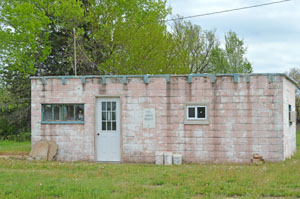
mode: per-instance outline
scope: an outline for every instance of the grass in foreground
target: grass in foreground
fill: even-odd
[[[24,142],[19,142],[4,140],[5,141],[0,141],[0,155],[8,155],[13,154],[18,155],[29,154],[31,147],[30,141]]]
[[[277,198],[300,198],[300,153],[297,152],[293,158],[283,162],[275,163],[267,163],[260,165],[248,165],[228,164],[224,165],[216,164],[172,166],[159,166],[147,164],[104,164],[81,162],[70,163],[54,162],[27,161],[8,159],[0,159],[0,198],[45,198],[49,199],[60,198],[64,198],[68,199],[75,198],[143,198]],[[300,146],[298,141],[298,150]]]

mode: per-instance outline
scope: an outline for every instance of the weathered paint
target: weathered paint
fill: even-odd
[[[249,162],[254,153],[260,153],[266,160],[275,161],[283,160],[292,156],[296,148],[295,136],[296,130],[295,124],[290,125],[288,121],[288,104],[292,104],[292,110],[295,110],[295,82],[282,74],[256,74],[242,75],[229,74],[221,75],[202,74],[200,75],[168,75],[96,76],[87,76],[79,77],[71,76],[32,78],[31,94],[32,110],[32,144],[39,140],[55,141],[58,145],[58,160],[70,161],[85,160],[95,161],[95,98],[101,96],[119,96],[121,100],[121,131],[122,141],[121,148],[122,162],[155,162],[155,151],[167,151],[182,155],[184,162],[204,162],[208,161],[221,162]],[[48,103],[76,103],[84,104],[84,123],[78,124],[49,124],[41,121],[41,104]],[[209,104],[209,124],[184,124],[184,106],[186,102],[195,103],[204,103]],[[156,123],[155,128],[143,129],[143,112],[145,108],[155,109],[156,117]],[[63,79],[67,80],[63,85]]]
[[[294,123],[289,123],[288,117],[284,117],[283,120],[283,144],[284,158],[288,158],[292,156],[296,150],[296,133],[295,135],[296,124]],[[292,112],[296,110],[295,103],[295,86],[289,81],[285,79],[284,78],[283,91],[283,112],[284,116],[289,114],[289,110],[288,106],[291,105]]]

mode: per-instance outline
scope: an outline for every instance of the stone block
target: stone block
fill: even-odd
[[[57,150],[58,148],[56,143],[52,141],[39,141],[34,144],[31,150],[30,155],[33,158],[37,160],[46,160],[50,161],[54,160],[55,156],[56,156]]]
[[[48,151],[47,160],[50,161],[54,160],[55,157],[57,152],[58,147],[56,143],[52,141],[48,142],[49,146]]]
[[[30,156],[36,159],[41,160],[47,160],[48,152],[49,145],[47,141],[40,141],[36,143],[33,147],[30,153]]]

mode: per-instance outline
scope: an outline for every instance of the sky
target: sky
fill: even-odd
[[[231,30],[237,33],[238,37],[242,39],[247,47],[247,52],[246,56],[252,65],[254,73],[283,73],[294,67],[300,67],[300,0],[293,0],[282,3],[232,12],[200,17],[189,19],[192,23],[200,26],[204,29],[211,30],[215,30],[217,35],[221,42],[223,42],[225,33]],[[167,5],[171,7],[173,17],[178,14],[181,16],[188,16],[220,11],[225,10],[266,3],[274,2],[277,0],[253,0],[249,1],[241,0],[232,0],[228,1],[222,0],[167,0]],[[172,19],[172,16],[167,17]]]

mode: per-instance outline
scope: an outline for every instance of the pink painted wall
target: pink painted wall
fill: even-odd
[[[287,128],[286,121],[286,103],[291,103],[295,108],[295,86],[284,76],[274,76],[273,82],[269,82],[269,76],[259,75],[250,75],[248,83],[245,76],[240,76],[236,84],[232,76],[217,76],[215,83],[211,83],[210,77],[193,77],[193,82],[189,84],[187,76],[171,76],[169,85],[163,77],[149,77],[149,83],[145,84],[143,78],[127,78],[127,84],[123,84],[121,78],[106,78],[106,85],[102,84],[100,77],[86,78],[86,83],[82,84],[80,78],[66,79],[66,85],[62,85],[61,78],[46,78],[46,85],[43,85],[41,79],[32,79],[32,144],[39,140],[48,140],[55,141],[59,146],[57,159],[65,161],[90,160],[95,160],[95,106],[96,96],[121,96],[121,152],[122,162],[154,162],[155,151],[169,151],[182,154],[184,162],[249,162],[254,153],[258,153],[270,161],[279,161],[291,156],[295,150],[295,125]],[[84,103],[85,111],[85,124],[41,124],[41,106],[44,103]],[[184,124],[184,107],[186,102],[203,103],[209,104],[209,124]],[[156,127],[152,129],[143,129],[143,108],[154,108],[156,112]]]
[[[291,82],[286,79],[283,79],[283,113],[285,117],[283,117],[283,141],[284,155],[284,159],[289,158],[293,155],[296,150],[296,123],[289,123],[289,105],[291,105],[292,111],[296,111],[295,102],[295,86]]]

